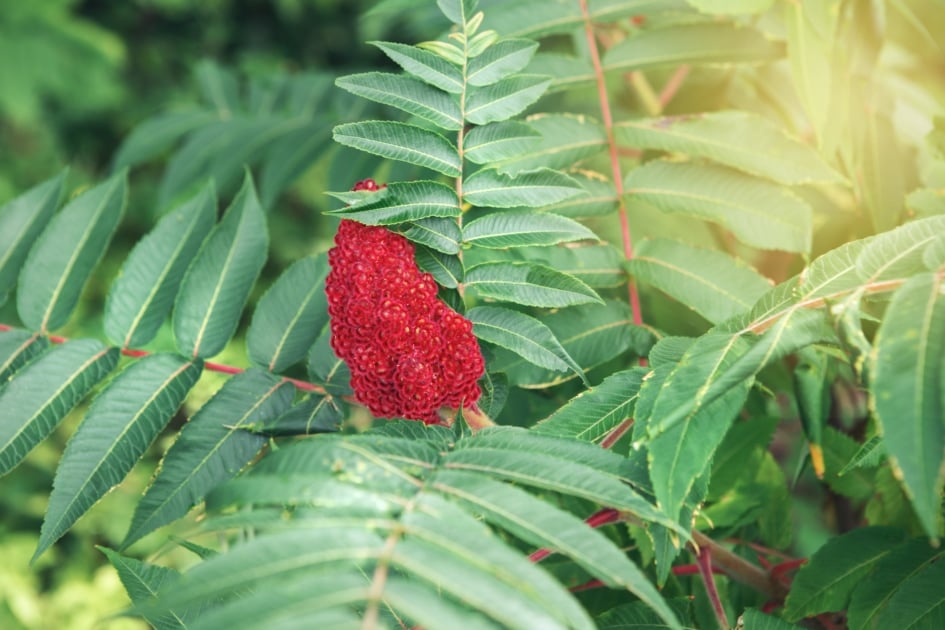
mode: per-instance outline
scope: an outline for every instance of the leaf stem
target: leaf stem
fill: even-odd
[[[613,179],[617,197],[624,256],[626,260],[631,260],[633,256],[632,241],[624,194],[623,179],[619,159],[619,152],[614,133],[613,122],[600,55],[588,7],[588,0],[579,0],[590,55],[595,75],[602,119],[608,144]],[[638,291],[635,281],[632,277],[628,279],[628,295],[635,325],[642,325],[643,321]]]
[[[701,546],[697,553],[697,563],[698,571],[704,585],[714,613],[721,629],[724,630],[730,630],[730,626],[716,586],[713,574],[712,557],[712,547],[708,546]]]

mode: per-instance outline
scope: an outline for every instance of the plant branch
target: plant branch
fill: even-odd
[[[596,81],[602,119],[608,144],[612,174],[617,195],[624,256],[628,261],[633,258],[632,240],[624,195],[623,179],[619,159],[619,150],[615,138],[613,122],[600,55],[588,7],[588,0],[579,0],[580,7],[584,23],[584,27]],[[634,278],[628,278],[628,294],[633,316],[633,323],[640,326],[643,322],[638,291]]]
[[[700,550],[709,549],[713,559],[713,568],[719,570],[731,579],[766,595],[771,599],[783,599],[787,590],[768,573],[725,548],[701,532],[693,530],[692,534],[693,540]]]
[[[711,546],[703,546],[698,549],[697,556],[697,563],[698,572],[703,582],[714,613],[721,629],[724,630],[729,630],[730,626],[716,586],[713,574],[712,557]]]

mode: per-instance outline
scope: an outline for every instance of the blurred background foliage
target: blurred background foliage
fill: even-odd
[[[337,160],[329,131],[333,124],[363,115],[362,106],[332,87],[335,75],[386,64],[381,52],[360,43],[405,27],[391,16],[363,16],[372,0],[0,0],[0,204],[67,167],[71,195],[106,176],[112,169],[133,166],[130,204],[123,225],[64,335],[101,337],[101,309],[108,289],[124,257],[164,208],[200,176],[217,175],[224,203],[246,164],[254,168],[261,195],[271,212],[272,251],[260,291],[292,260],[327,247],[334,226],[319,214],[330,179],[342,190],[366,174],[357,170],[364,161],[356,151]],[[141,621],[126,619],[101,620],[127,605],[127,598],[115,572],[93,545],[119,543],[134,506],[167,443],[159,441],[148,454],[149,464],[136,471],[34,567],[29,566],[58,459],[81,414],[76,410],[30,458],[28,463],[4,478],[0,501],[0,627],[5,630],[63,628],[141,628]],[[200,384],[192,404],[199,407],[225,379],[209,373]],[[220,360],[246,364],[240,342]],[[18,323],[11,300],[0,309],[2,323]],[[435,22],[410,26],[433,37],[443,24]],[[268,163],[275,163],[279,172],[266,175]],[[170,331],[163,331],[162,337],[170,348]],[[170,558],[186,565],[192,558]]]

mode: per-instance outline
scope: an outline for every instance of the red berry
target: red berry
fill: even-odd
[[[326,291],[331,319],[332,347],[339,358],[345,360],[352,374],[351,384],[357,398],[377,417],[402,417],[432,423],[440,422],[437,412],[440,407],[473,407],[481,393],[477,382],[484,372],[485,364],[470,322],[437,298],[437,287],[431,275],[420,271],[414,260],[414,247],[406,238],[380,226],[368,226],[349,220],[342,220],[329,255],[331,270],[326,280]],[[353,189],[375,191],[383,187],[368,179],[357,183]]]

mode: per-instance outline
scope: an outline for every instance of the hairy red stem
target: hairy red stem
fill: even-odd
[[[729,630],[730,626],[715,583],[711,555],[711,547],[707,546],[703,546],[698,550],[697,557],[697,566],[715,615],[722,630]]]

